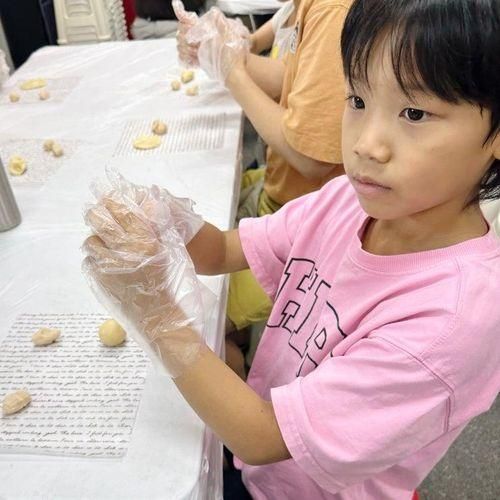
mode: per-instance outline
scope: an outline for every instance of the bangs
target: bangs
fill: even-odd
[[[498,16],[493,2],[457,0],[356,0],[350,10],[342,33],[341,44],[344,75],[354,89],[357,84],[370,86],[368,68],[375,49],[385,45],[389,47],[394,74],[402,91],[409,97],[416,91],[432,94],[447,102],[455,103],[462,101],[492,109],[498,108],[500,96],[497,88],[495,96],[491,88],[484,88],[499,83],[499,75],[492,75],[495,61],[484,59],[498,53]]]

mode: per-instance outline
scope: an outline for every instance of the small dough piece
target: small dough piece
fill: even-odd
[[[31,401],[31,395],[25,390],[19,390],[6,395],[3,401],[2,408],[3,414],[4,416],[9,415],[16,413],[20,411],[28,405]]]
[[[58,339],[60,335],[60,330],[56,329],[48,328],[42,328],[36,332],[32,337],[33,344],[37,346],[43,346],[50,345]]]
[[[39,93],[39,99],[41,100],[45,100],[49,99],[50,95],[50,94],[47,89],[42,89]]]
[[[159,147],[161,143],[161,138],[156,135],[141,135],[134,140],[133,146],[135,149],[144,150],[153,149]]]
[[[181,74],[181,80],[184,84],[188,83],[194,79],[195,75],[194,71],[192,70],[183,70]]]
[[[31,79],[26,81],[21,84],[20,88],[23,90],[32,90],[45,87],[47,85],[46,80],[45,80],[41,78],[37,78],[35,79]]]
[[[54,145],[54,140],[50,139],[48,139],[44,141],[43,145],[43,149],[48,152],[51,152]]]
[[[117,346],[121,344],[125,341],[126,337],[126,333],[120,325],[113,319],[109,319],[104,322],[99,328],[99,337],[102,343],[107,346],[112,347]]]
[[[15,176],[19,176],[23,174],[26,170],[27,168],[26,161],[21,156],[17,155],[13,155],[9,160],[8,165],[8,169],[10,174]]]
[[[188,96],[194,96],[198,95],[198,91],[199,91],[198,85],[193,85],[187,88],[186,89],[185,94]]]
[[[178,80],[174,80],[172,81],[171,82],[171,88],[173,91],[177,91],[180,90],[181,86],[181,82]]]
[[[59,157],[63,155],[64,153],[63,149],[62,148],[58,143],[54,142],[51,149],[52,153],[55,157]]]
[[[12,103],[18,102],[20,99],[20,95],[18,93],[14,92],[13,92],[9,94],[9,98]]]
[[[167,126],[163,121],[159,120],[154,120],[152,124],[152,132],[157,135],[165,135],[167,132]]]

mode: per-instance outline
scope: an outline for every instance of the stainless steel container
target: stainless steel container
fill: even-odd
[[[21,223],[21,216],[6,173],[0,158],[0,231],[6,231],[15,227]]]

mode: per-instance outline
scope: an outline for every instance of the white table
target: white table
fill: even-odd
[[[84,203],[91,201],[89,185],[93,179],[102,175],[106,166],[114,167],[134,182],[145,184],[158,183],[178,195],[190,197],[197,202],[197,210],[209,221],[224,229],[232,226],[239,184],[239,159],[242,111],[223,88],[198,72],[199,97],[191,97],[170,90],[169,81],[179,75],[174,40],[113,42],[99,45],[44,48],[37,52],[9,80],[7,87],[18,80],[38,76],[78,85],[61,102],[54,98],[44,102],[0,104],[0,151],[13,146],[11,141],[37,141],[40,146],[44,138],[54,138],[67,147],[68,154],[62,158],[61,168],[42,184],[12,183],[23,217],[23,223],[13,230],[0,234],[0,342],[17,316],[24,312],[103,312],[81,275],[81,244],[87,232],[82,219]],[[221,447],[179,394],[171,381],[149,370],[127,455],[120,459],[68,458],[0,453],[0,499],[56,498],[61,499],[150,499],[221,498]],[[191,113],[224,116],[220,148],[144,156],[133,154],[115,155],[128,122],[137,123],[163,117],[168,122]],[[225,308],[226,280],[220,276],[203,280],[217,294],[218,302],[208,342],[216,351],[221,352]],[[37,169],[36,161],[27,168]]]

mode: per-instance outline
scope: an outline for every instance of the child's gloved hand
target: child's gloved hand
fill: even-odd
[[[120,177],[120,184],[114,184],[113,189],[100,196],[95,204],[89,207],[85,214],[85,221],[92,231],[92,236],[85,241],[83,249],[86,254],[83,264],[83,271],[98,299],[148,353],[172,378],[181,375],[186,368],[196,361],[205,348],[203,329],[206,324],[213,296],[197,279],[194,268],[181,237],[175,228],[169,205],[162,200],[159,191],[133,185]],[[139,204],[136,198],[137,193],[141,199]]]
[[[196,13],[192,12],[187,12],[181,0],[172,0],[172,6],[175,14],[178,20],[177,43],[178,57],[180,62],[186,65],[195,67],[199,66],[198,60],[197,58],[198,44],[189,44],[186,40],[186,33],[197,23],[199,19]]]
[[[137,185],[127,181],[124,177],[117,173],[112,171],[108,171],[108,178],[112,186],[111,194],[118,194],[131,200],[149,216],[154,219],[154,214],[159,202],[169,209],[173,227],[179,234],[183,241],[187,245],[198,232],[204,224],[204,219],[193,210],[194,202],[188,198],[175,197],[166,189],[154,185],[149,188],[144,186]],[[160,220],[155,222],[160,225]],[[95,193],[99,197],[100,193]]]
[[[231,70],[238,61],[244,62],[250,50],[250,34],[248,30],[239,19],[227,19],[219,9],[213,7],[207,13],[203,15],[193,27],[187,31],[185,36],[187,43],[193,46],[198,46],[197,59],[201,68],[211,77],[224,83]]]

